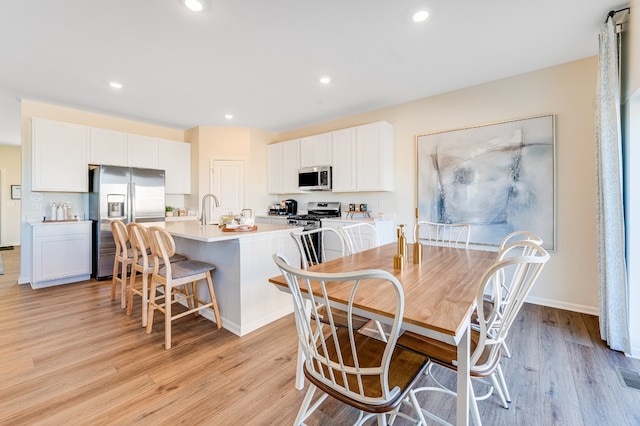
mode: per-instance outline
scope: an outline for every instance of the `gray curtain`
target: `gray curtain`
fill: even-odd
[[[628,322],[628,294],[625,255],[625,230],[623,210],[620,106],[619,37],[616,32],[614,20],[610,17],[602,27],[599,38],[599,63],[596,98],[596,154],[597,198],[596,202],[597,228],[597,245],[600,315],[599,319],[601,336],[612,349],[630,353],[630,344]]]

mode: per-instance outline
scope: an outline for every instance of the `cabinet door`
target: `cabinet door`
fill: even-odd
[[[356,190],[356,128],[350,128],[333,132],[332,140],[333,150],[332,170],[333,180],[333,192],[347,192]]]
[[[157,169],[159,168],[158,159],[158,139],[153,137],[131,134],[127,134],[127,150],[128,166],[135,167]]]
[[[381,122],[357,127],[356,170],[356,186],[358,191],[389,191],[393,190],[393,133],[391,125],[388,123]]]
[[[84,126],[34,118],[32,131],[32,191],[78,192],[88,192],[88,157],[87,153],[88,147],[88,128]]]
[[[271,194],[279,194],[283,193],[283,154],[282,156],[283,147],[282,143],[267,145],[268,162],[267,169],[267,191]]]
[[[82,223],[46,225],[34,227],[33,238],[33,260],[32,283],[42,282],[86,275],[91,273],[91,222]]]
[[[304,138],[300,140],[300,167],[332,165],[332,133],[325,133]]]
[[[191,145],[188,143],[159,139],[158,142],[158,168],[165,171],[165,192],[168,194],[191,194],[191,189],[190,185],[191,177]]]
[[[298,173],[300,166],[300,141],[298,140],[282,142],[282,180],[283,178],[282,187],[283,193],[299,193],[298,177]]]
[[[127,135],[122,132],[96,128],[90,128],[90,145],[89,154],[90,156],[89,163],[99,165],[127,166]]]

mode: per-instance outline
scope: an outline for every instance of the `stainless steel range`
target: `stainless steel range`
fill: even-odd
[[[291,216],[288,220],[288,225],[293,226],[302,226],[305,231],[320,228],[321,226],[321,219],[328,218],[340,217],[341,213],[340,208],[340,202],[309,202],[307,205],[307,214]]]

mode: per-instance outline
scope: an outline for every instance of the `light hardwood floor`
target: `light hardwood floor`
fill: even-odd
[[[152,335],[146,335],[139,322],[140,306],[137,298],[133,316],[128,318],[117,302],[109,301],[109,283],[92,281],[38,290],[17,283],[19,272],[19,250],[1,251],[6,272],[0,278],[0,425],[124,424],[288,425],[292,422],[305,393],[293,387],[296,349],[295,325],[291,315],[241,338],[201,318],[186,317],[174,323],[172,350],[164,351],[162,315],[157,315]],[[623,387],[617,373],[617,366],[640,372],[640,361],[627,358],[606,348],[599,337],[597,317],[527,304],[521,313],[509,339],[513,359],[502,359],[513,401],[508,410],[500,407],[496,396],[479,403],[484,425],[640,425],[640,392]],[[347,425],[357,417],[353,409],[328,400],[308,421],[309,425]],[[424,406],[452,420],[454,400],[431,393],[419,397]],[[443,381],[453,380],[453,376],[443,374]]]

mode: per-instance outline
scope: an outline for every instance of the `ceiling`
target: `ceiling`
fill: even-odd
[[[206,0],[205,10],[199,14],[186,9],[179,0],[0,0],[0,91],[16,99],[28,99],[181,129],[204,125],[244,126],[280,132],[357,114],[598,54],[597,33],[608,11],[628,6],[628,2],[617,0],[436,0]],[[412,22],[411,15],[421,7],[430,11],[430,17],[420,25]],[[324,87],[317,81],[321,74],[333,76],[332,83]],[[119,91],[106,85],[113,79],[125,86]]]

